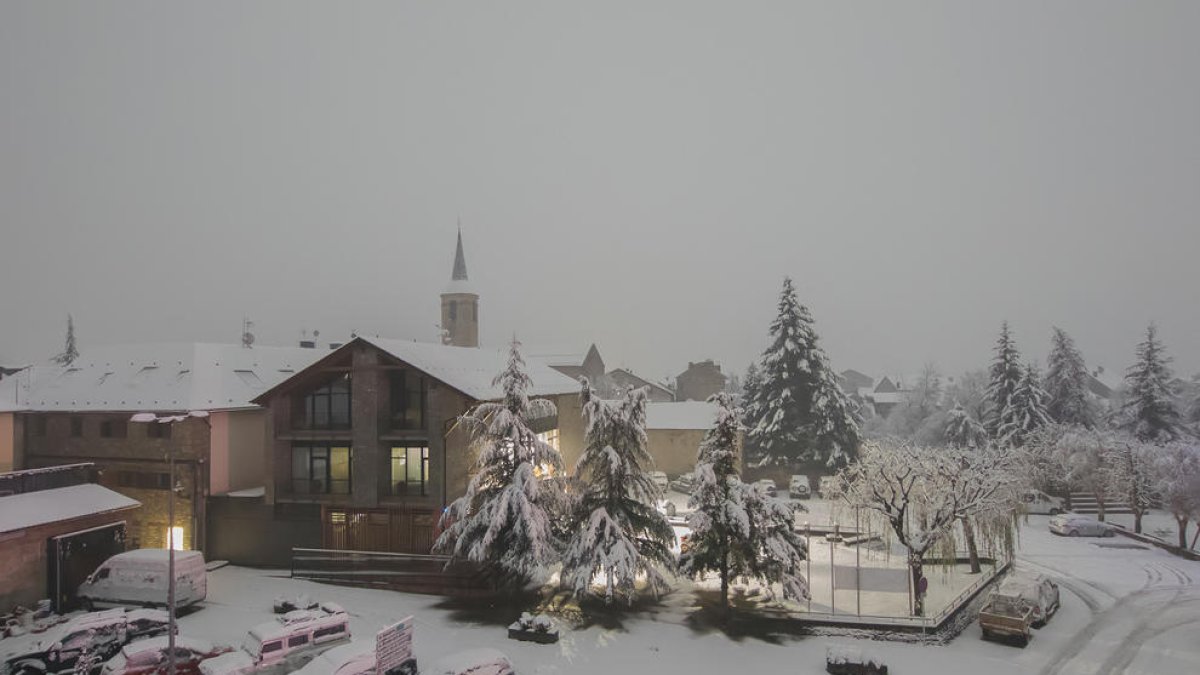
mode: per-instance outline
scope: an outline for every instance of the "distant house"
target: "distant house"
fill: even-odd
[[[839,377],[839,382],[844,392],[849,395],[856,395],[865,390],[872,391],[875,383],[873,378],[856,370],[851,369],[843,370]]]
[[[56,612],[73,608],[75,588],[104,560],[126,549],[126,524],[141,510],[139,502],[101,486],[86,482],[93,471],[90,465],[83,464],[51,469],[0,473],[0,614],[18,605],[32,607],[39,599],[50,598]]]
[[[906,395],[889,377],[885,376],[877,384],[870,397],[877,416],[887,417],[894,408],[906,399]]]
[[[670,402],[675,400],[674,393],[663,385],[646,380],[625,369],[615,369],[608,372],[606,376],[609,386],[614,390],[614,394],[636,388],[646,387],[650,402]]]
[[[672,476],[694,471],[699,446],[705,434],[715,424],[717,405],[702,401],[682,401],[678,402],[657,402],[648,404],[646,425],[649,451],[655,462],[656,468]]]
[[[710,359],[699,362],[689,362],[688,368],[676,377],[676,400],[681,401],[704,401],[714,394],[724,391],[726,384],[726,377],[721,371],[720,366]]]

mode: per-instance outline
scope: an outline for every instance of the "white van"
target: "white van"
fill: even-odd
[[[113,556],[96,569],[78,589],[77,596],[85,609],[104,606],[168,606],[169,552],[165,549],[138,549]],[[175,605],[177,610],[205,600],[207,589],[207,575],[203,554],[198,551],[175,551],[175,576],[176,580]]]
[[[1030,514],[1057,515],[1064,512],[1063,506],[1060,500],[1045,493],[1039,490],[1027,490],[1021,494],[1022,507],[1025,513]]]

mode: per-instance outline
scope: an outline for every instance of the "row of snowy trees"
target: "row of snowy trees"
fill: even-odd
[[[449,506],[441,521],[442,532],[434,546],[454,560],[480,563],[511,588],[546,580],[561,563],[560,584],[578,596],[598,593],[608,604],[618,600],[633,603],[642,584],[655,596],[668,589],[668,577],[677,573],[699,579],[715,571],[721,579],[721,605],[726,606],[731,578],[755,577],[789,598],[807,598],[807,585],[799,569],[806,556],[805,542],[793,531],[791,510],[782,501],[767,496],[760,487],[743,484],[737,471],[742,414],[727,393],[714,396],[718,417],[699,449],[688,548],[677,561],[671,551],[675,534],[656,506],[658,491],[649,474],[654,465],[646,447],[645,421],[647,398],[644,389],[633,390],[617,401],[602,400],[584,380],[581,396],[585,421],[585,447],[572,477],[565,475],[560,454],[532,431],[531,421],[555,413],[552,402],[527,397],[530,381],[515,341],[505,370],[493,382],[504,391],[503,401],[482,403],[460,418],[479,450],[474,475],[464,495]]]
[[[866,430],[873,437],[891,436],[927,445],[954,445],[975,447],[988,442],[1007,447],[1021,447],[1036,431],[1051,424],[1117,429],[1144,441],[1164,443],[1195,434],[1200,427],[1200,392],[1185,393],[1172,390],[1169,360],[1153,325],[1148,326],[1145,339],[1137,346],[1137,362],[1127,370],[1120,405],[1111,411],[1104,411],[1089,391],[1090,377],[1083,357],[1072,338],[1059,327],[1054,330],[1044,377],[1034,364],[1023,362],[1006,321],[995,344],[993,361],[987,373],[967,373],[950,388],[944,388],[935,365],[926,365],[903,403],[896,407],[885,421],[873,421]],[[1181,394],[1197,399],[1191,402],[1180,400]]]
[[[1178,525],[1178,543],[1181,548],[1187,548],[1186,534],[1189,522],[1200,521],[1200,445],[1192,440],[1179,440],[1162,443],[1144,441],[1127,432],[1070,425],[1052,424],[1038,431],[1023,450],[1022,459],[1029,482],[1040,489],[1083,492],[1091,495],[1097,503],[1099,520],[1105,520],[1108,505],[1118,501],[1128,507],[1134,515],[1134,530],[1141,534],[1143,516],[1157,500],[1175,519]]]

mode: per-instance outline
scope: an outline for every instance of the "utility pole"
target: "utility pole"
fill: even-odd
[[[171,433],[171,441],[167,447],[167,457],[169,473],[168,520],[167,540],[168,558],[168,594],[167,601],[168,623],[168,666],[167,675],[176,675],[176,651],[175,647],[177,627],[176,620],[176,599],[175,548],[176,542],[175,533],[175,499],[177,490],[175,466],[175,434]],[[138,413],[132,416],[131,421],[137,423],[175,424],[191,417],[204,419],[207,423],[208,411],[198,410],[179,415],[158,416],[153,413]]]

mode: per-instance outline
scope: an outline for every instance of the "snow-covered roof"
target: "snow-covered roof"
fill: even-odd
[[[153,343],[149,344],[124,344],[89,348],[70,366],[36,366],[0,381],[0,410],[55,411],[159,411],[236,409],[254,407],[250,400],[330,352],[326,350],[291,347],[256,347],[248,349],[236,344],[192,343]]]
[[[528,362],[538,362],[550,367],[563,366],[581,366],[587,357],[587,351],[575,351],[569,348],[555,347],[535,347],[527,350],[524,356]]]
[[[442,294],[465,294],[478,295],[470,281],[465,280],[452,280],[443,288]]]
[[[892,404],[896,403],[900,403],[904,401],[906,397],[905,393],[897,391],[889,392],[880,392],[876,391],[871,394],[871,397],[874,403]]]
[[[714,424],[718,408],[715,404],[698,401],[684,401],[682,402],[652,402],[647,404],[647,429],[710,429]]]
[[[389,339],[360,337],[359,339],[373,345],[419,370],[477,400],[496,400],[503,396],[501,389],[493,385],[493,379],[507,367],[508,350],[462,347]],[[554,370],[544,363],[529,358],[526,363],[527,373],[532,380],[531,395],[542,396],[576,393],[580,385],[574,380]]]
[[[30,528],[45,524],[141,506],[140,502],[93,483],[73,486],[25,493],[0,497],[0,533]]]

